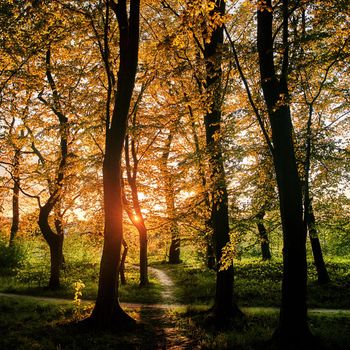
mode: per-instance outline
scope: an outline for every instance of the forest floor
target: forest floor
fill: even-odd
[[[151,266],[149,271],[159,282],[161,286],[161,298],[158,303],[121,303],[123,307],[138,321],[139,327],[135,334],[124,340],[118,346],[122,349],[193,349],[212,348],[203,345],[202,341],[206,335],[200,333],[197,326],[193,327],[193,320],[199,315],[194,315],[190,305],[179,303],[175,292],[177,287],[166,269],[162,269]],[[64,306],[72,309],[72,299],[5,293],[0,293],[1,300],[7,299],[9,304],[4,307],[2,311],[8,313],[7,324],[4,320],[0,326],[11,329],[20,328],[13,325],[10,313],[16,312],[16,304],[21,308],[21,300],[34,308],[34,312],[37,312],[36,307],[42,310],[39,305],[51,304],[60,307]],[[350,319],[350,310],[342,309],[318,309],[309,309],[309,315],[317,320],[321,318],[329,318],[329,322],[333,316],[348,323]],[[262,307],[242,307],[242,311],[254,318],[256,314],[268,323],[278,314],[278,307]],[[86,344],[74,345],[56,344],[62,331],[58,322],[52,336],[53,348],[64,349],[83,349],[87,349]],[[81,306],[82,312],[92,308],[91,300],[85,300]],[[120,341],[121,337],[108,340],[112,342]],[[27,349],[25,344],[14,348]],[[32,312],[28,308],[21,311],[27,313]],[[33,334],[35,340],[41,337],[37,334]],[[216,349],[226,348],[226,346],[219,345]],[[100,349],[95,343],[93,349]],[[46,345],[42,348],[50,349],[50,346]],[[87,341],[82,337],[81,342]],[[24,321],[19,320],[19,325]],[[16,303],[10,302],[15,299]],[[68,335],[66,342],[70,339]],[[208,306],[203,305],[203,309]],[[26,338],[30,338],[29,333]],[[97,335],[94,339],[99,339]]]

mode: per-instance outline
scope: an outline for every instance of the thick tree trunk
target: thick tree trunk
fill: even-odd
[[[206,239],[206,266],[210,269],[215,269],[216,264],[215,255],[215,251],[213,246],[213,242],[212,235],[211,232]]]
[[[234,279],[233,265],[224,270],[220,269],[222,262],[222,250],[230,240],[229,231],[228,197],[226,185],[226,181],[220,139],[221,110],[222,92],[222,71],[221,67],[222,57],[223,35],[223,26],[218,26],[211,35],[210,41],[204,39],[204,55],[206,67],[206,78],[205,87],[208,94],[208,111],[204,118],[206,134],[206,143],[209,160],[211,184],[211,220],[217,265],[216,286],[215,298],[213,312],[217,326],[223,325],[234,318],[241,315],[234,299],[233,287]],[[221,0],[217,0],[213,11],[220,15],[225,15],[225,2]]]
[[[257,220],[257,226],[259,234],[261,249],[262,256],[262,260],[270,260],[271,258],[271,254],[270,250],[269,239],[267,231],[263,221],[265,215],[265,211],[261,209],[256,216]]]
[[[50,276],[48,288],[52,289],[56,289],[60,288],[60,272],[62,267],[63,261],[63,239],[64,241],[63,231],[61,235],[56,233],[51,229],[49,222],[49,216],[52,209],[51,206],[51,202],[48,202],[46,205],[40,208],[38,224],[46,242],[48,243],[50,251]]]
[[[63,260],[63,244],[64,236],[59,236],[54,239],[50,241],[49,245],[50,251],[50,260],[51,264],[50,271],[49,288],[52,289],[58,289],[60,286],[60,272],[62,268]]]
[[[13,169],[13,179],[14,181],[12,199],[12,223],[11,227],[10,234],[9,246],[13,246],[15,238],[17,234],[19,227],[19,203],[20,181],[20,168],[19,170],[21,151],[17,149],[16,148],[14,156]]]
[[[104,209],[105,213],[104,242],[103,251],[101,260],[98,292],[95,307],[88,321],[100,326],[110,326],[114,324],[121,326],[132,323],[135,321],[121,309],[118,298],[118,285],[121,247],[123,238],[123,230],[122,215],[123,217],[121,163],[123,147],[126,134],[130,104],[135,82],[138,59],[139,27],[139,20],[140,0],[130,0],[130,10],[128,10],[126,1],[118,2],[108,2],[117,17],[119,30],[119,62],[118,77],[116,85],[113,113],[111,123],[109,123],[109,116],[107,114],[105,152],[103,167]],[[106,28],[108,31],[108,23],[106,19]],[[107,65],[110,63],[107,56]]]
[[[284,22],[283,26],[284,56],[281,80],[276,78],[273,56],[274,52],[273,47],[272,30],[273,10],[271,6],[271,0],[267,0],[258,11],[258,30],[257,35],[261,83],[265,100],[267,106],[272,133],[273,149],[273,158],[277,181],[280,204],[280,210],[283,232],[283,267],[282,296],[278,329],[275,334],[276,338],[283,346],[288,344],[291,348],[303,347],[311,337],[307,321],[306,291],[307,287],[306,234],[303,218],[302,192],[296,162],[292,134],[293,129],[288,101],[287,75],[288,59],[288,1],[283,2]]]
[[[326,284],[330,282],[330,278],[324,261],[323,256],[321,245],[319,239],[315,221],[315,218],[312,207],[310,202],[307,218],[306,217],[310,241],[312,249],[314,260],[315,265],[317,273],[318,279],[319,284]]]

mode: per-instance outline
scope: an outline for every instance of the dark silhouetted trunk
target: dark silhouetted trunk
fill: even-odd
[[[274,11],[271,6],[271,0],[267,0],[265,4],[261,4],[257,14],[258,22],[257,37],[261,83],[270,121],[273,145],[273,158],[277,181],[280,204],[280,210],[283,232],[283,269],[282,296],[278,329],[275,334],[275,338],[284,345],[296,348],[303,346],[311,337],[307,321],[306,291],[307,286],[306,239],[306,232],[303,219],[302,191],[296,161],[292,135],[292,128],[287,82],[288,60],[288,1],[283,1],[283,30],[284,54],[280,80],[276,77],[273,55],[274,55],[272,25]]]
[[[262,256],[262,260],[270,260],[271,258],[271,254],[270,250],[269,239],[267,231],[263,221],[265,215],[265,211],[261,209],[256,216],[257,220],[257,226],[259,234],[261,249]]]
[[[52,92],[52,104],[48,103],[39,93],[39,99],[46,105],[50,107],[53,112],[57,117],[59,121],[60,149],[60,159],[55,180],[48,180],[50,196],[44,205],[40,207],[38,224],[45,239],[49,246],[50,252],[50,258],[51,264],[50,273],[49,288],[56,289],[60,287],[60,272],[63,262],[63,243],[64,237],[61,217],[56,216],[55,221],[56,233],[51,227],[49,220],[50,215],[55,207],[58,213],[63,194],[63,185],[67,165],[68,151],[68,144],[69,126],[67,117],[64,114],[61,106],[59,94],[51,71],[51,51],[49,47],[46,54],[46,76]],[[33,142],[32,149],[37,155],[41,163],[45,164],[44,158]]]
[[[20,220],[19,211],[19,203],[20,181],[20,162],[21,152],[19,149],[15,149],[14,157],[13,162],[13,181],[14,181],[12,197],[12,223],[11,227],[10,234],[9,246],[13,246],[17,233],[19,229],[19,218]]]
[[[125,240],[123,239],[122,243],[123,247],[123,251],[121,259],[120,268],[120,275],[121,285],[126,285],[125,268],[125,264],[128,251],[128,246]]]
[[[166,210],[167,214],[167,219],[169,222],[169,228],[171,240],[169,251],[169,260],[168,260],[170,264],[177,264],[181,262],[180,257],[180,234],[178,226],[176,219],[175,196],[174,189],[174,183],[172,175],[168,167],[168,162],[170,151],[171,144],[172,140],[172,135],[171,131],[170,131],[167,139],[164,146],[161,163],[161,167],[164,179],[165,189]]]
[[[109,25],[108,20],[108,5],[111,5],[117,17],[119,30],[119,60],[118,77],[116,86],[113,113],[111,123],[109,119],[109,114],[106,115],[106,129],[105,152],[103,168],[104,208],[105,213],[104,242],[100,268],[98,292],[95,306],[89,320],[100,326],[108,326],[112,324],[124,325],[135,322],[121,308],[118,298],[118,282],[121,248],[123,237],[123,229],[122,218],[123,214],[121,165],[123,146],[126,134],[130,104],[134,87],[138,60],[139,24],[139,12],[140,4],[139,0],[130,0],[130,8],[128,12],[126,1],[121,1],[117,4],[113,1],[107,3],[107,16],[105,22],[105,28],[108,32]],[[109,61],[107,51],[107,66]],[[107,74],[110,70],[106,66]],[[108,48],[106,45],[104,55]],[[111,81],[111,75],[107,79]]]
[[[316,98],[315,96],[312,103],[309,103],[309,114],[307,123],[306,140],[306,147],[304,167],[305,176],[304,183],[304,218],[305,224],[307,228],[311,245],[315,264],[318,277],[319,284],[326,284],[330,282],[329,275],[324,261],[323,256],[321,245],[318,236],[312,205],[312,200],[310,197],[310,186],[309,182],[310,174],[311,154],[312,140],[312,126],[313,104]]]
[[[330,282],[330,278],[324,261],[321,245],[319,239],[315,221],[315,218],[312,206],[310,202],[308,213],[306,218],[307,222],[307,226],[309,234],[309,237],[312,249],[313,256],[318,278],[319,284],[326,284]]]
[[[209,195],[207,189],[207,182],[202,154],[199,143],[199,139],[197,134],[195,120],[191,106],[189,104],[189,111],[191,123],[191,127],[195,146],[196,152],[196,157],[198,169],[199,174],[201,182],[203,195],[204,199],[204,203],[207,209],[210,209],[210,202]],[[215,253],[213,243],[212,230],[210,218],[206,218],[204,223],[205,227],[205,231],[206,253],[206,266],[210,269],[214,269],[216,264],[215,257]],[[184,96],[187,97],[187,95]]]
[[[223,325],[229,320],[241,315],[234,299],[234,292],[233,288],[234,278],[233,266],[231,264],[225,271],[220,269],[221,266],[222,250],[230,240],[229,230],[228,198],[220,138],[222,91],[222,69],[221,69],[223,42],[223,26],[218,26],[211,35],[210,41],[204,39],[204,54],[206,69],[206,78],[205,87],[208,94],[208,111],[204,118],[206,134],[206,143],[209,159],[211,186],[211,220],[217,265],[216,284],[215,300],[213,310],[216,326]],[[217,0],[213,11],[220,15],[225,15],[225,1],[221,1]]]
[[[127,135],[125,139],[125,159],[128,183],[130,187],[131,191],[132,200],[132,204],[135,215],[134,216],[131,210],[128,202],[125,195],[123,199],[126,211],[130,219],[138,231],[139,235],[139,246],[140,252],[139,257],[140,279],[140,286],[145,286],[149,284],[148,273],[148,238],[147,229],[141,209],[139,198],[138,189],[136,180],[138,171],[138,161],[134,139],[131,140],[131,154],[133,161],[133,166],[131,166],[130,159],[129,135]],[[135,126],[135,116],[133,122]]]
[[[53,200],[47,202],[44,206],[40,208],[39,217],[38,223],[41,231],[45,239],[49,246],[50,252],[50,276],[48,288],[53,289],[58,289],[60,286],[60,272],[62,267],[63,261],[63,242],[64,238],[63,234],[58,234],[53,231],[49,223],[49,216],[55,204]]]

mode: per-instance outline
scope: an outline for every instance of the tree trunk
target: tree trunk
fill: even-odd
[[[52,209],[51,206],[53,205],[50,200],[46,205],[40,208],[38,224],[46,242],[48,243],[50,251],[50,276],[48,288],[52,289],[56,289],[60,288],[60,273],[63,261],[63,244],[64,236],[56,233],[51,229],[49,222],[49,216]]]
[[[138,162],[134,139],[131,140],[131,153],[133,161],[133,165],[131,168],[130,158],[129,135],[126,135],[125,142],[125,161],[128,183],[131,189],[132,203],[135,215],[131,211],[124,191],[123,198],[125,208],[130,219],[139,232],[139,246],[140,252],[139,257],[140,279],[140,287],[145,286],[149,284],[148,273],[148,240],[147,229],[141,209],[138,192],[137,182]],[[135,127],[136,118],[133,121]]]
[[[147,232],[145,225],[142,225],[139,229],[140,252],[140,286],[145,286],[149,284],[148,273],[148,260],[147,251],[148,251],[147,247],[148,243]]]
[[[276,338],[281,344],[296,348],[304,346],[311,337],[307,321],[306,291],[307,287],[306,234],[303,217],[302,192],[296,162],[292,134],[293,129],[288,101],[287,73],[288,63],[288,1],[283,1],[283,27],[284,55],[281,80],[276,78],[273,56],[274,55],[272,30],[273,12],[271,5],[271,0],[267,0],[258,11],[258,30],[257,35],[261,84],[268,112],[272,132],[273,150],[273,158],[277,181],[280,204],[280,210],[283,232],[283,267],[282,296],[278,329],[275,334]]]
[[[120,264],[120,257],[123,233],[122,215],[123,211],[122,200],[122,187],[121,164],[123,146],[126,134],[131,99],[134,87],[138,60],[139,26],[139,20],[140,0],[131,0],[129,12],[126,2],[108,2],[117,17],[119,30],[119,66],[115,94],[114,105],[111,123],[109,123],[109,115],[106,115],[106,129],[105,152],[103,168],[104,208],[105,213],[104,242],[103,251],[101,260],[98,292],[95,306],[89,320],[98,326],[110,326],[114,324],[121,326],[134,323],[133,319],[122,310],[118,298],[118,280]],[[105,25],[108,31],[108,20]]]
[[[170,230],[171,232],[171,243],[169,251],[169,263],[172,264],[176,264],[181,263],[180,256],[180,244],[179,231],[177,223],[174,221],[172,221]]]
[[[20,181],[20,168],[19,170],[21,152],[19,149],[15,149],[14,159],[13,166],[13,180],[14,180],[12,200],[12,223],[11,227],[10,234],[9,246],[13,246],[15,238],[17,234],[19,227],[19,203]]]
[[[218,26],[211,35],[210,41],[204,39],[204,54],[206,69],[206,78],[205,87],[208,94],[208,111],[204,118],[206,134],[206,143],[209,159],[211,186],[211,220],[217,265],[216,286],[215,299],[213,309],[214,318],[217,326],[225,325],[230,320],[241,315],[234,299],[233,287],[234,279],[233,265],[224,270],[220,269],[222,262],[222,250],[230,240],[229,231],[228,197],[226,185],[226,181],[220,139],[221,113],[222,89],[222,71],[221,67],[222,57],[223,35],[223,26]],[[217,0],[212,14],[225,15],[225,2],[221,0]]]
[[[167,139],[164,146],[161,162],[161,169],[163,174],[165,187],[165,193],[166,207],[167,219],[169,222],[169,228],[171,240],[169,252],[169,258],[168,262],[171,264],[176,264],[181,263],[180,256],[180,234],[178,226],[176,219],[175,196],[174,183],[172,175],[168,167],[168,162],[169,158],[172,139],[172,132],[170,131]]]
[[[269,260],[271,259],[271,255],[269,243],[269,239],[267,231],[263,221],[265,215],[265,211],[261,210],[256,216],[257,220],[257,226],[259,234],[260,242],[261,246],[262,260]]]
[[[120,275],[121,285],[126,285],[125,268],[125,264],[128,251],[128,246],[125,240],[123,238],[122,244],[124,249],[123,252],[120,265]]]
[[[189,104],[189,111],[191,123],[191,128],[193,136],[196,153],[196,157],[199,175],[201,182],[202,189],[204,200],[205,205],[209,212],[210,209],[210,202],[209,195],[207,189],[207,180],[205,175],[205,171],[202,153],[200,148],[198,135],[197,134],[195,120],[191,106]],[[208,216],[204,221],[205,229],[206,257],[206,266],[210,269],[214,269],[216,264],[215,257],[215,253],[213,245],[212,228],[211,221]],[[184,96],[187,97],[187,95]]]
[[[321,245],[319,239],[317,230],[315,222],[315,218],[312,207],[310,202],[309,209],[307,219],[307,224],[309,235],[310,240],[315,264],[317,272],[318,280],[319,284],[326,284],[330,282],[330,278],[324,261],[323,256]]]

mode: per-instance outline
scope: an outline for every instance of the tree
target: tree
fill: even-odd
[[[134,87],[138,60],[139,32],[139,22],[140,0],[131,0],[129,10],[126,0],[121,0],[117,2],[107,1],[106,6],[105,27],[108,35],[109,18],[110,6],[116,16],[119,29],[119,68],[115,90],[113,111],[111,121],[107,111],[106,118],[105,152],[103,166],[104,208],[105,213],[104,242],[103,251],[101,260],[98,293],[95,306],[89,319],[97,324],[108,325],[113,323],[124,324],[132,319],[121,309],[118,298],[118,276],[119,272],[121,247],[123,238],[122,208],[121,164],[122,154],[127,126],[130,104]],[[106,69],[109,69],[109,48],[105,46],[104,56]],[[108,83],[112,88],[112,76],[107,75]]]
[[[279,325],[275,335],[280,342],[289,347],[302,348],[312,339],[307,320],[306,292],[307,284],[306,243],[306,232],[303,220],[302,191],[297,167],[292,134],[292,126],[288,87],[288,64],[289,54],[288,35],[289,1],[284,1],[282,5],[283,21],[282,35],[283,45],[283,59],[280,71],[280,78],[278,78],[274,61],[273,30],[273,20],[277,10],[272,7],[271,0],[267,0],[263,3],[259,3],[257,14],[257,39],[261,84],[269,118],[272,133],[273,151],[273,159],[277,182],[280,204],[280,209],[283,231],[283,271],[282,292]]]
[[[169,264],[177,264],[181,262],[180,257],[180,234],[179,229],[176,218],[175,200],[174,185],[173,175],[170,173],[168,164],[171,146],[172,141],[173,137],[172,130],[170,130],[164,144],[164,147],[161,159],[161,170],[163,175],[165,187],[164,189],[166,205],[167,218],[169,222],[170,231],[171,235],[171,241],[169,251]]]
[[[209,158],[211,186],[211,223],[213,230],[213,237],[215,244],[215,249],[217,264],[216,290],[213,311],[217,323],[223,323],[241,314],[234,299],[234,293],[233,289],[234,275],[232,264],[225,269],[221,269],[222,249],[230,242],[229,230],[228,197],[223,158],[220,139],[221,135],[220,127],[221,121],[222,87],[222,70],[223,26],[220,19],[217,23],[212,24],[216,27],[210,33],[208,22],[206,32],[203,32],[204,40],[204,49],[205,69],[206,73],[205,82],[205,88],[208,95],[208,108],[204,120],[206,135],[206,145]],[[210,13],[214,22],[217,17],[225,16],[225,1],[210,1],[212,9]]]

